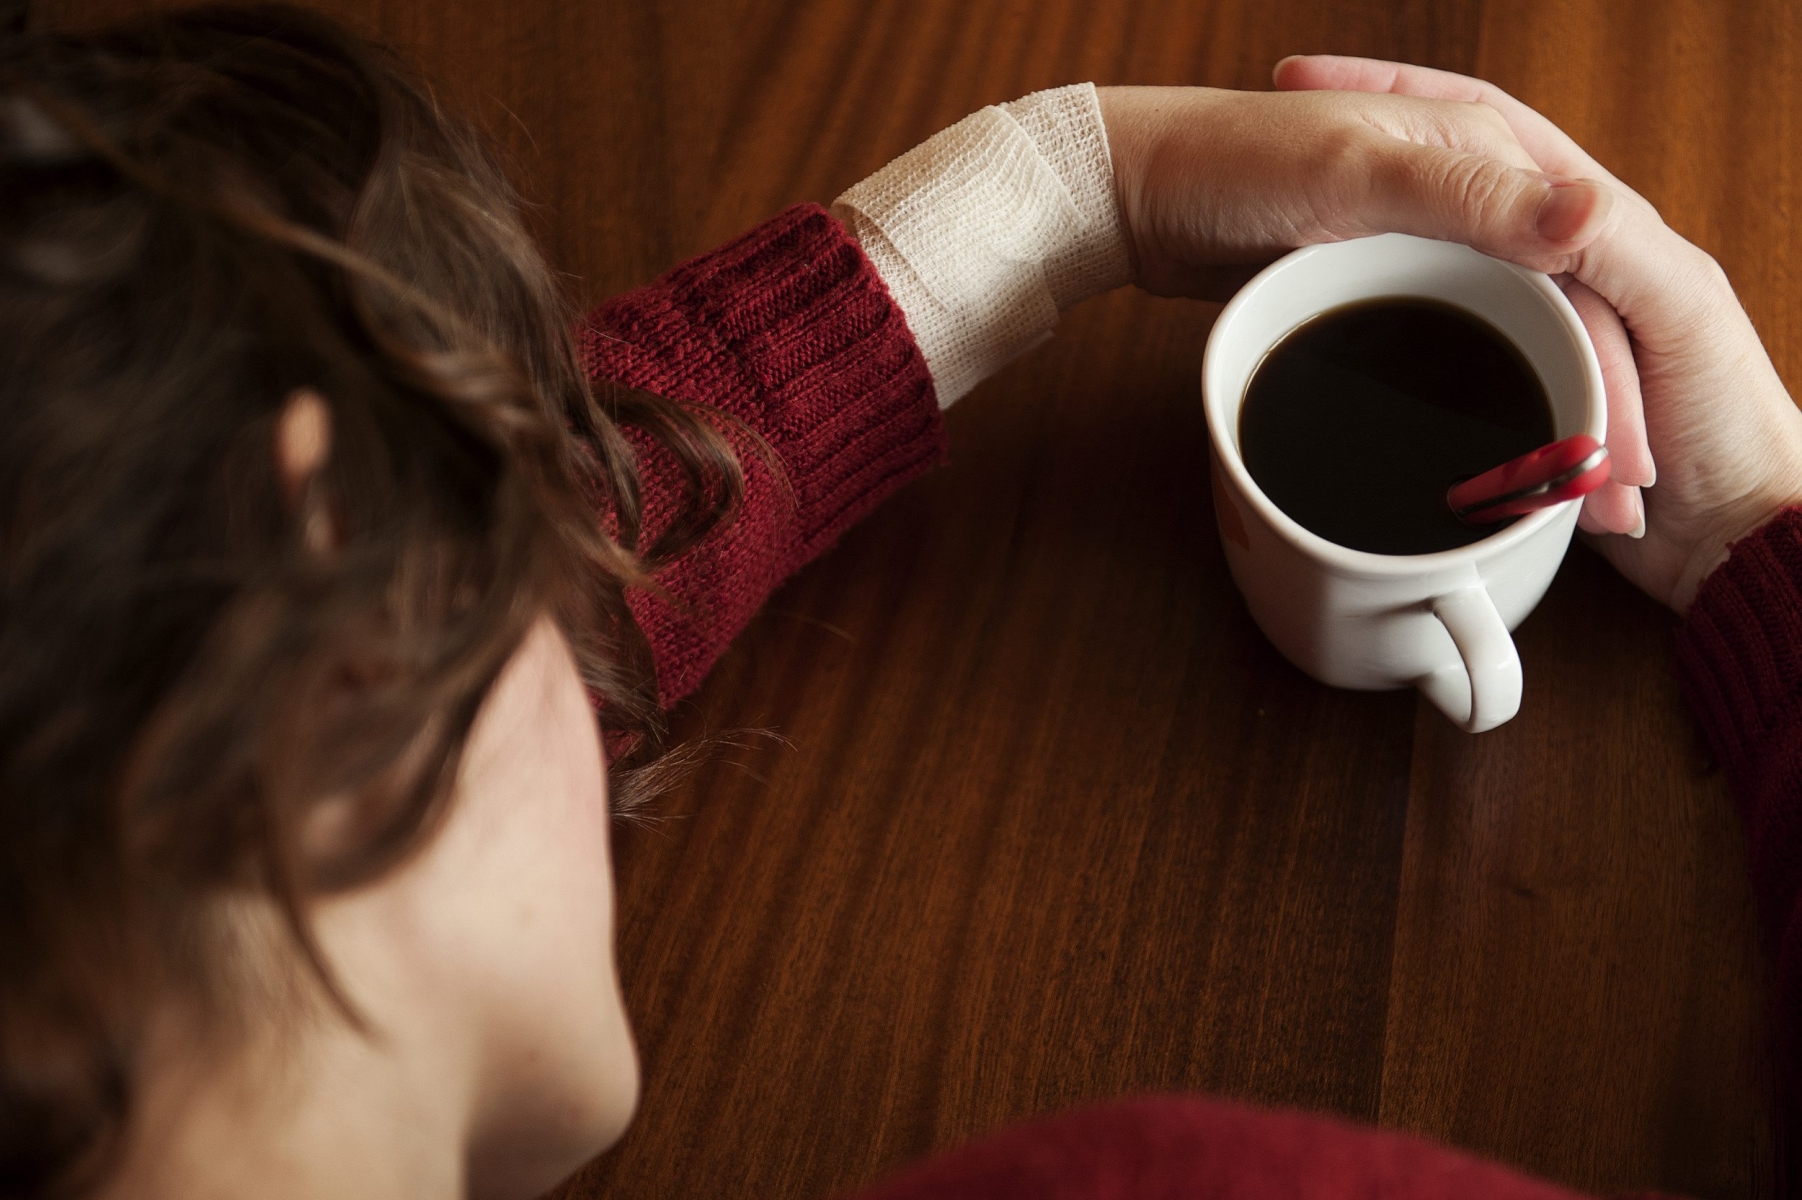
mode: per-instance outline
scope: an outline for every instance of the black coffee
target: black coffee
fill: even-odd
[[[1240,454],[1253,479],[1274,503],[1303,527],[1342,546],[1383,554],[1422,554],[1464,546],[1504,527],[1504,521],[1473,528],[1453,516],[1444,499],[1450,486],[1554,440],[1552,415],[1544,387],[1523,354],[1490,324],[1460,308],[1430,299],[1391,297],[1331,309],[1294,330],[1267,354],[1250,381],[1240,416]]]

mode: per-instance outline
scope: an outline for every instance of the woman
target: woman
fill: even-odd
[[[1630,579],[1692,616],[1684,663],[1702,714],[1748,802],[1763,862],[1787,862],[1789,683],[1771,656],[1802,642],[1795,584],[1802,425],[1717,268],[1539,118],[1471,81],[1339,59],[1285,62],[1274,96],[1174,89],[1058,89],[977,114],[848,192],[833,214],[805,205],[573,322],[482,145],[395,62],[316,16],[262,8],[169,16],[88,38],[18,35],[0,47],[0,835],[0,1184],[17,1195],[533,1195],[612,1143],[632,1115],[639,1075],[612,959],[607,817],[656,785],[665,706],[687,693],[772,587],[944,450],[939,408],[1046,332],[1061,307],[1129,280],[1162,292],[1206,292],[1292,245],[1389,229],[1461,240],[1538,269],[1564,273],[1609,362],[1618,485],[1592,499],[1583,521]],[[1526,1196],[1550,1189],[1418,1142],[1195,1101],[1159,1101],[1082,1114],[960,1153],[890,1185],[888,1194],[1265,1194],[1270,1188]],[[1754,866],[1779,932],[1796,894],[1787,874]],[[1426,98],[1298,89],[1394,87]]]

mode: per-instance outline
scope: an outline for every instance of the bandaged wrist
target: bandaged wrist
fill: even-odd
[[[901,156],[839,197],[832,212],[854,232],[902,310],[932,373],[941,406],[947,407],[996,370],[1049,336],[1060,311],[1096,293],[1131,281],[1131,267],[1115,193],[1109,149],[1095,88],[1087,83],[1040,92],[973,114]]]

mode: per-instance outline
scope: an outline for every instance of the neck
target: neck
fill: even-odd
[[[465,1151],[475,1088],[469,1062],[454,1052],[461,1039],[427,1015],[398,1019],[406,1011],[377,973],[375,986],[360,987],[352,999],[369,1026],[360,1031],[320,997],[309,979],[264,989],[245,1013],[252,1032],[236,1039],[172,1001],[146,1038],[124,1159],[105,1198],[209,1200],[255,1196],[269,1200],[455,1200],[465,1195]]]
[[[265,1046],[209,1068],[167,1070],[148,1080],[125,1161],[108,1196],[208,1200],[256,1196],[274,1200],[385,1200],[396,1197],[452,1200],[463,1195],[463,1116],[445,1088],[420,1085],[375,1035],[366,1038],[341,1021],[325,1016],[305,1036],[305,1048],[285,1047],[279,1057]]]

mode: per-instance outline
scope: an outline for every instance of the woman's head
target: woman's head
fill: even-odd
[[[592,779],[572,765],[558,787],[604,806],[597,741],[570,732],[578,671],[626,745],[654,751],[660,735],[647,649],[624,603],[624,589],[705,531],[736,498],[729,451],[711,429],[653,396],[588,390],[563,299],[518,218],[515,198],[479,140],[390,58],[320,19],[286,9],[180,13],[94,36],[0,35],[0,914],[0,1191],[85,1187],[107,1171],[142,1092],[145,1048],[171,1006],[221,1047],[260,1035],[273,1018],[380,1022],[341,981],[314,921],[324,906],[367,893],[437,853],[433,835],[462,804],[459,774],[479,712],[489,726],[548,702],[561,755],[592,756]],[[642,547],[627,423],[669,448],[695,485],[687,508]],[[493,810],[513,787],[492,765],[531,740],[518,730],[485,752]],[[504,672],[525,688],[510,717],[484,714]],[[588,948],[606,963],[571,978],[613,988],[605,923]]]

